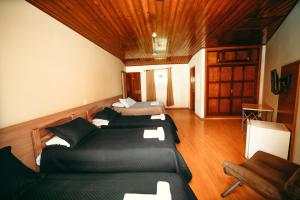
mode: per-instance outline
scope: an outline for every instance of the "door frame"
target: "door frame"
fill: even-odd
[[[126,98],[127,94],[127,90],[126,77],[126,72],[125,71],[121,71],[121,75],[122,87],[122,97],[125,98]]]
[[[139,72],[128,72],[122,71],[121,74],[122,79],[122,83],[123,87],[122,85],[123,93],[123,98],[127,98],[128,96],[128,87],[127,82],[128,78],[127,76],[128,74],[139,73],[139,78],[141,79],[141,73]],[[139,83],[140,91],[141,89],[141,81]],[[140,100],[142,100],[142,95],[140,92]]]
[[[190,82],[189,80],[190,86],[190,96],[189,101],[190,99],[189,105],[189,109],[193,111],[194,113],[195,111],[195,98],[196,100],[195,91],[195,83],[196,79],[195,66],[194,66],[190,68]],[[192,103],[192,98],[191,98],[192,96],[192,92],[193,94],[192,90],[192,86],[191,88],[192,84],[192,75],[191,77],[192,73],[194,76],[194,96],[193,101]],[[193,104],[193,110],[191,106],[191,105]]]

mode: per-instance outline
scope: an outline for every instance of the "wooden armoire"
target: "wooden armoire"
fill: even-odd
[[[206,91],[205,106],[206,116],[217,116],[240,115],[242,108],[242,103],[258,103],[260,69],[261,51],[261,46],[243,46],[241,47],[210,48],[206,49]]]

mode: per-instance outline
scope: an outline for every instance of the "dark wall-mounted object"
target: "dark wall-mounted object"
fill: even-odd
[[[279,93],[279,79],[278,74],[276,69],[273,69],[271,72],[271,91],[276,95],[280,94]]]
[[[271,72],[271,91],[276,95],[280,94],[279,93],[287,91],[288,88],[292,80],[292,75],[285,75],[280,78],[279,77],[276,69],[273,69]]]

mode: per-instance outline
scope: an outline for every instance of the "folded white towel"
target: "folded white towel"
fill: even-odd
[[[46,146],[53,145],[60,145],[68,147],[70,147],[70,144],[65,140],[57,136],[52,137],[50,140],[49,139],[46,143]]]
[[[156,194],[159,200],[170,200],[172,199],[170,190],[170,186],[168,182],[162,181],[158,181],[157,186],[157,194]]]
[[[159,105],[159,102],[155,101],[151,102],[150,103],[151,106]]]
[[[157,195],[143,194],[142,194],[126,193],[124,196],[123,200],[158,200],[157,197]]]
[[[155,120],[160,119],[161,120],[165,120],[165,114],[162,114],[158,115],[151,115],[151,120]]]
[[[157,190],[156,194],[144,194],[126,193],[124,196],[123,200],[172,200],[170,189],[170,186],[168,182],[160,181],[158,181],[157,186]]]
[[[39,154],[36,158],[36,163],[39,167],[40,166],[41,156],[41,154]]]
[[[106,127],[109,123],[109,121],[108,120],[100,119],[93,119],[92,122],[95,126],[100,127],[104,125],[106,125]]]
[[[144,134],[143,136],[145,139],[156,138],[161,141],[164,141],[165,139],[165,135],[163,127],[159,127],[155,130],[144,130]]]

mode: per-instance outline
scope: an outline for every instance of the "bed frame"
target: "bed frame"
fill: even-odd
[[[92,122],[93,118],[97,112],[98,112],[104,109],[104,107],[100,107],[94,106],[96,107],[93,107],[90,109],[86,111],[86,119],[91,122]]]
[[[74,119],[74,115],[73,115],[63,118],[51,123],[39,128],[35,129],[32,130],[32,140],[34,153],[35,159],[41,153],[43,148],[46,146],[46,142],[52,138],[53,136],[54,138],[54,134],[47,130],[48,127],[57,126],[68,122]]]
[[[58,120],[44,126],[32,130],[32,140],[34,153],[34,157],[37,158],[37,156],[41,153],[43,148],[46,146],[46,142],[52,138],[53,136],[54,138],[54,134],[47,130],[48,127],[57,126],[68,122],[76,118],[80,117],[86,119],[90,121],[88,116],[90,116],[89,112],[90,113],[93,113],[92,114],[91,118],[97,112],[101,110],[102,109],[98,107],[94,107],[89,110],[88,111],[77,114],[73,114],[64,118],[58,119]]]

